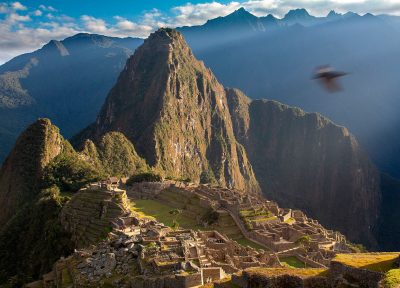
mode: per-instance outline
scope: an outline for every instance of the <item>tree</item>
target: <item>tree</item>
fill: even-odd
[[[299,245],[303,247],[309,247],[309,246],[311,242],[311,237],[308,235],[304,235],[302,236],[298,239],[295,242],[295,244]]]
[[[175,230],[179,229],[179,224],[176,219],[177,219],[178,215],[182,214],[182,210],[178,209],[173,209],[169,211],[169,214],[173,215],[173,223],[172,228]]]

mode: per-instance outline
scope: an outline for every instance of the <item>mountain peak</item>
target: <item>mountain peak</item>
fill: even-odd
[[[68,50],[67,49],[62,43],[62,42],[55,40],[51,40],[46,44],[44,45],[42,49],[47,52],[52,51],[56,51],[58,52],[60,56],[66,56],[70,55]]]
[[[303,8],[297,8],[299,9],[294,9],[289,11],[284,17],[284,19],[295,19],[311,17],[307,10]]]
[[[232,13],[229,15],[234,15],[241,16],[250,15],[255,16],[249,12],[242,7],[236,10]]]
[[[57,127],[52,124],[49,119],[39,119],[29,126],[20,136],[17,140],[14,148],[8,156],[0,170],[0,203],[2,210],[0,213],[0,225],[6,223],[15,212],[19,208],[37,195],[39,187],[39,179],[41,178],[44,167],[55,157],[60,154],[64,146],[64,141]]]
[[[328,13],[327,18],[340,16],[341,14],[338,13],[334,10],[332,10]]]
[[[150,35],[145,41],[150,42],[154,41],[167,40],[171,42],[176,41],[181,41],[183,38],[181,34],[177,31],[175,29],[167,28],[159,28],[159,29],[152,33]]]
[[[96,141],[109,131],[118,131],[123,133],[135,146],[139,155],[146,159],[149,164],[163,171],[169,176],[181,178],[189,178],[196,183],[205,177],[210,177],[223,186],[255,192],[260,190],[245,152],[235,139],[229,113],[225,90],[212,73],[202,62],[196,59],[180,33],[169,28],[161,28],[150,35],[143,45],[138,48],[128,61],[125,68],[121,73],[116,84],[109,94],[96,122],[88,128],[87,135]]]

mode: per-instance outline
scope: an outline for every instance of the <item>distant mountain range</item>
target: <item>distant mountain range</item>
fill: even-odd
[[[395,16],[366,14],[362,16],[351,12],[342,15],[332,11],[325,17],[313,17],[304,9],[290,10],[281,20],[269,15],[265,17],[256,17],[242,8],[225,17],[219,17],[199,26],[180,28],[195,55],[214,71],[219,80],[226,86],[238,87],[253,99],[264,98],[272,99],[313,112],[319,112],[338,123],[347,127],[355,134],[376,164],[384,171],[396,177],[400,177],[400,132],[400,117],[397,110],[400,104],[398,93],[399,88],[397,76],[400,65],[400,18]],[[350,74],[340,80],[343,90],[338,93],[332,94],[328,93],[315,81],[310,80],[316,67],[327,64]]]
[[[7,154],[13,146],[18,135],[31,123],[40,117],[49,117],[59,126],[66,137],[71,137],[96,117],[108,91],[114,83],[119,73],[125,65],[126,60],[144,40],[133,38],[122,39],[88,34],[78,34],[62,41],[51,41],[40,49],[31,53],[21,55],[0,66],[0,158],[1,163]]]

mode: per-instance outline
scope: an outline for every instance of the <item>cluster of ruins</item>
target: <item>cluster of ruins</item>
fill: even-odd
[[[211,208],[216,211],[223,210],[228,212],[245,237],[273,252],[280,258],[294,256],[304,263],[309,267],[322,268],[327,266],[336,253],[346,253],[351,252],[344,236],[338,232],[326,229],[314,219],[310,219],[301,210],[282,209],[275,202],[267,200],[260,195],[254,194],[244,194],[239,191],[206,185],[197,185],[172,182],[164,183],[139,183],[128,189],[128,194],[134,202],[134,198],[166,199],[162,197],[164,192],[173,190],[184,198],[191,194],[199,199],[199,203],[205,208]]]
[[[115,275],[126,275],[115,279],[133,278],[144,283],[155,281],[163,287],[195,287],[225,278],[227,274],[232,274],[248,268],[261,267],[282,267],[281,259],[287,257],[295,257],[310,267],[325,268],[337,252],[349,252],[345,237],[337,232],[327,230],[316,221],[308,218],[299,210],[280,209],[276,203],[266,200],[261,195],[245,195],[237,191],[203,185],[175,182],[141,182],[127,188],[127,192],[118,188],[119,183],[114,178],[109,181],[91,184],[73,197],[62,213],[62,221],[78,242],[85,243],[85,248],[77,251],[71,256],[56,263],[54,271],[44,277],[50,286],[64,280],[66,275],[76,283],[99,283],[105,279],[114,279]],[[133,200],[141,198],[161,199],[167,191],[175,193],[179,201],[184,201],[185,197],[195,197],[203,210],[222,211],[230,215],[246,239],[266,248],[257,249],[239,244],[235,241],[211,228],[207,231],[196,231],[189,229],[173,229],[153,219],[144,217],[130,210],[127,196]],[[106,239],[100,242],[94,239],[104,234],[104,226],[111,228]],[[88,247],[88,243],[98,243]]]

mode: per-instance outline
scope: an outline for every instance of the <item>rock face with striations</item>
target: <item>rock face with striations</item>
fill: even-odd
[[[4,224],[16,213],[17,209],[34,198],[39,190],[40,179],[45,166],[62,151],[64,143],[63,139],[57,127],[51,124],[50,120],[46,119],[39,119],[25,130],[18,139],[14,148],[5,161],[0,171],[0,205],[1,209],[0,216],[0,225]]]
[[[160,29],[149,37],[128,61],[116,84],[110,92],[96,122],[79,135],[80,139],[90,138],[98,142],[104,134],[110,131],[121,131],[135,146],[139,155],[145,158],[149,164],[165,171],[168,176],[187,178],[197,181],[202,178],[215,178],[220,185],[250,191],[258,191],[259,187],[243,146],[236,141],[233,131],[225,90],[212,73],[204,64],[196,59],[179,32],[169,29]]]
[[[376,243],[373,234],[379,213],[380,193],[380,178],[379,174],[366,155],[360,148],[356,140],[346,128],[337,125],[319,114],[305,112],[299,109],[286,106],[275,101],[259,100],[252,101],[239,91],[235,89],[228,89],[227,93],[232,117],[232,121],[238,141],[244,145],[248,154],[258,180],[265,195],[288,207],[299,208],[305,211],[312,217],[316,218],[324,225],[343,233],[351,240],[367,244],[372,248]]]

